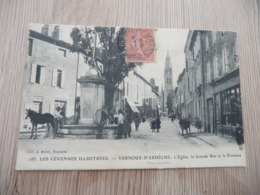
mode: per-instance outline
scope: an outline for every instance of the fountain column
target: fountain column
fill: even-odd
[[[85,76],[79,78],[78,81],[80,84],[80,117],[79,124],[93,125],[94,123],[95,112],[99,109],[101,109],[105,102],[105,82],[106,82],[105,78],[99,75],[95,69],[89,69]]]

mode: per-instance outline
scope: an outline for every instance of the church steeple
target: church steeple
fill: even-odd
[[[167,101],[167,97],[172,90],[173,90],[172,73],[172,66],[171,59],[169,54],[169,50],[167,50],[166,61],[165,60],[164,76],[164,105],[165,109],[167,107],[166,103]]]
[[[171,61],[169,53],[169,49],[168,48],[167,52],[165,66],[165,71],[167,69],[171,69],[172,67]]]
[[[169,49],[167,49],[167,54],[166,58],[170,58],[169,53]]]

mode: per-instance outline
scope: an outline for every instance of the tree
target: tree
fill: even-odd
[[[166,103],[168,110],[168,115],[171,111],[172,113],[173,106],[173,102],[174,92],[172,89],[168,95],[167,94],[167,99]]]
[[[132,70],[139,64],[130,62],[128,64],[125,60],[125,34],[126,28],[121,28],[117,29],[114,27],[86,27],[82,28],[74,27],[70,35],[73,41],[73,46],[71,51],[74,52],[82,53],[88,65],[93,68],[96,68],[100,75],[104,77],[107,81],[105,87],[105,104],[109,112],[113,107],[113,103],[114,93],[120,84],[128,74]],[[98,64],[102,64],[102,71],[98,65]]]

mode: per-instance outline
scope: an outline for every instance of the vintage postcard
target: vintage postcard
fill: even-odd
[[[239,58],[237,51],[237,36],[236,32],[222,31],[184,30],[141,28],[30,24],[28,36],[28,58],[25,71],[25,80],[19,132],[19,140],[16,170],[93,170],[116,169],[150,169],[173,168],[211,167],[231,167],[246,166],[244,139],[244,132],[242,116]]]

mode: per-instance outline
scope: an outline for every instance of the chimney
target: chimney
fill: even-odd
[[[59,26],[54,26],[54,29],[52,33],[52,38],[57,39],[59,39]]]

